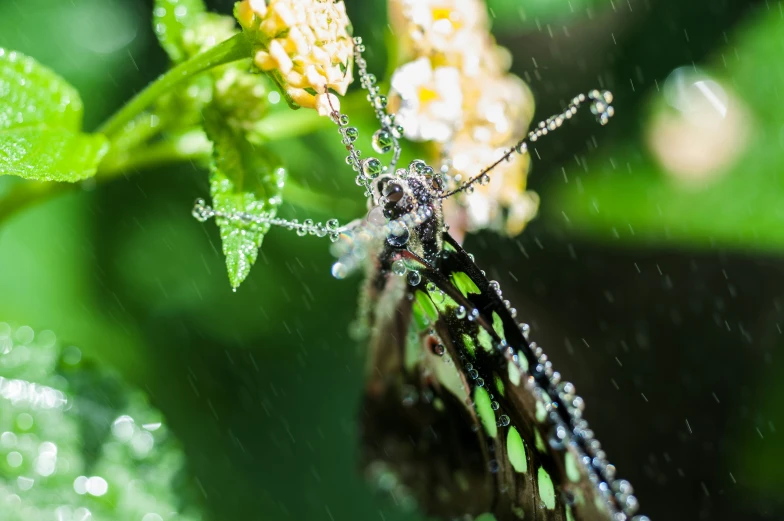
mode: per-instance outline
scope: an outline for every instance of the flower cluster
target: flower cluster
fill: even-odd
[[[302,107],[315,108],[324,116],[331,112],[330,104],[337,109],[339,105],[337,97],[328,93],[328,89],[344,95],[352,79],[353,42],[350,34],[351,26],[343,2],[339,0],[244,0],[237,4],[236,17],[246,31],[252,31],[259,46],[254,58],[255,65],[263,71],[270,73],[284,89],[289,98]]]
[[[395,72],[392,79],[391,108],[397,112],[397,122],[404,127],[407,139],[434,142],[436,157],[447,165],[455,185],[472,177],[491,164],[524,135],[533,115],[534,103],[529,89],[521,79],[508,73],[511,63],[509,52],[497,45],[489,30],[490,24],[484,3],[480,0],[390,0],[390,20],[399,42],[403,63]],[[457,204],[449,204],[447,217],[457,234],[486,228],[495,228],[513,236],[520,233],[528,221],[535,216],[538,206],[538,196],[525,190],[528,156],[515,156],[512,160],[501,164],[492,173],[490,182],[460,196]]]

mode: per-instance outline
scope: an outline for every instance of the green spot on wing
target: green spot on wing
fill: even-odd
[[[521,380],[521,374],[520,370],[517,366],[513,361],[508,361],[508,373],[509,379],[512,384],[516,386],[520,384]]]
[[[438,318],[438,312],[436,306],[427,294],[420,290],[417,290],[415,294],[416,300],[431,322],[435,322]]]
[[[489,436],[493,438],[497,436],[497,426],[494,412],[491,405],[491,401],[488,391],[483,387],[477,387],[474,392],[474,401],[479,418]]]
[[[474,521],[497,521],[497,518],[491,513],[485,513],[476,517]]]
[[[519,433],[515,427],[510,427],[507,437],[507,449],[508,457],[513,468],[520,473],[526,473],[528,469],[527,466],[527,457],[525,444]]]
[[[454,252],[458,251],[450,244],[451,243],[446,242],[444,244],[444,250]]]
[[[543,404],[539,401],[537,401],[536,404],[536,411],[535,416],[536,414],[536,420],[539,422],[545,422],[545,421],[547,417],[547,413],[545,408]]]
[[[505,387],[503,382],[500,377],[496,375],[495,377],[494,375],[494,382],[498,391],[501,395],[501,396],[505,396]]]
[[[457,308],[458,304],[450,297],[444,293],[437,289],[428,292],[433,303],[436,307],[439,312],[445,315],[449,310]]]
[[[575,458],[573,454],[568,451],[565,455],[565,462],[564,460],[566,474],[569,480],[573,482],[579,482],[580,478],[580,472]]]
[[[605,501],[602,497],[598,495],[594,497],[594,504],[596,508],[599,512],[608,512],[607,505]]]
[[[538,430],[535,430],[535,443],[537,450],[541,452],[542,453],[546,453],[547,451],[546,447],[542,438]]]
[[[555,508],[555,494],[553,482],[549,474],[545,469],[540,467],[538,470],[538,484],[539,496],[547,509],[552,510]]]
[[[493,348],[493,340],[491,336],[484,328],[480,327],[479,331],[477,335],[477,339],[482,348],[489,352],[491,352]]]
[[[503,322],[501,318],[496,311],[492,313],[493,320],[493,328],[500,339],[505,340],[505,336],[504,331]]]
[[[422,342],[419,334],[415,328],[409,326],[406,337],[404,365],[409,370],[414,370],[419,362],[422,349]]]
[[[452,282],[455,286],[462,293],[464,297],[468,297],[468,294],[481,294],[480,290],[467,274],[463,272],[456,272],[451,275]]]
[[[472,338],[467,334],[462,334],[462,340],[464,345],[466,349],[472,357],[475,357],[476,351],[476,346]]]
[[[415,303],[412,309],[412,316],[416,327],[419,331],[423,331],[428,328],[430,323],[427,316],[425,312],[419,304]]]

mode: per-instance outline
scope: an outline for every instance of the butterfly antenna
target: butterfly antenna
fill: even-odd
[[[362,186],[365,190],[364,195],[373,201],[374,205],[378,204],[377,198],[372,189],[370,180],[381,172],[382,168],[380,161],[374,158],[361,159],[361,152],[353,145],[359,134],[358,129],[349,125],[349,117],[337,110],[332,102],[331,95],[326,97],[330,107],[330,116],[334,123],[338,125],[340,134],[342,135],[342,142],[345,146],[349,154],[346,158],[346,162],[357,174],[355,180],[358,186]],[[329,93],[325,86],[325,94]]]
[[[361,37],[354,37],[354,59],[362,88],[368,91],[367,99],[370,103],[381,126],[379,130],[373,135],[373,148],[380,153],[394,152],[388,169],[393,171],[401,155],[401,147],[399,140],[403,132],[403,128],[395,123],[395,115],[387,113],[388,98],[380,93],[380,89],[377,85],[377,77],[367,71],[367,63],[362,54],[366,50]]]
[[[445,199],[465,191],[471,191],[475,183],[485,184],[489,182],[489,173],[504,161],[509,161],[515,153],[521,155],[526,154],[528,150],[528,143],[537,141],[542,137],[562,126],[565,120],[571,119],[578,111],[582,104],[590,99],[590,109],[601,125],[606,125],[614,114],[614,109],[611,105],[613,98],[612,92],[606,91],[593,90],[586,94],[580,94],[574,97],[567,107],[562,113],[554,115],[538,123],[535,129],[529,132],[527,136],[519,141],[495,162],[477,175],[455,189],[440,195],[439,199]]]
[[[246,225],[254,224],[264,226],[276,226],[295,231],[299,236],[312,235],[319,237],[329,237],[332,242],[338,241],[345,227],[341,227],[337,219],[331,219],[324,223],[314,223],[312,219],[307,219],[300,223],[296,220],[288,220],[275,217],[270,214],[258,215],[242,212],[224,212],[210,207],[204,199],[197,199],[192,212],[193,216],[200,222],[204,222],[214,217],[218,219],[225,219],[229,221]]]
[[[378,198],[371,186],[371,180],[388,171],[394,170],[401,153],[401,148],[398,137],[402,136],[402,127],[394,125],[394,116],[386,113],[387,97],[380,94],[380,89],[376,84],[376,77],[367,71],[367,64],[361,53],[366,49],[360,37],[354,37],[354,61],[357,67],[361,85],[368,93],[368,98],[382,127],[373,135],[373,148],[380,153],[386,153],[393,151],[393,157],[389,166],[385,166],[376,158],[361,159],[361,152],[354,146],[359,134],[358,128],[349,125],[349,117],[336,109],[330,96],[326,96],[330,109],[330,117],[338,126],[342,138],[342,142],[346,147],[348,154],[346,161],[357,174],[356,184],[365,188],[364,196],[372,200],[374,206],[379,204]],[[325,86],[325,95],[330,93]]]

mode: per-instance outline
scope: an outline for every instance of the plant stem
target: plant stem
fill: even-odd
[[[161,128],[154,116],[139,117],[140,113],[165,90],[190,75],[205,71],[211,67],[248,57],[247,43],[238,40],[227,46],[236,36],[168,72],[143,91],[101,127],[103,132],[125,132],[116,136],[110,153],[102,162],[94,179],[98,182],[113,179],[124,173],[129,173],[160,165],[208,158],[211,151],[211,145],[199,128],[147,145],[143,143],[155,135]],[[254,130],[263,145],[279,140],[295,138],[334,125],[330,120],[311,110],[285,111],[270,114],[260,121]],[[0,197],[0,224],[13,215],[28,207],[75,188],[79,188],[80,184],[26,181],[17,184]],[[337,200],[311,192],[289,180],[285,192],[295,205],[341,216],[353,215],[353,201],[342,199]],[[366,104],[363,93],[355,92],[342,100],[348,113],[359,112]],[[211,52],[222,47],[220,54]],[[209,56],[204,61],[199,57]],[[183,66],[187,68],[183,77]]]
[[[271,113],[260,120],[253,126],[253,133],[264,142],[274,141],[299,137],[335,125],[329,118],[321,116],[314,110],[303,110],[295,111],[285,110]]]
[[[157,79],[140,93],[99,128],[98,132],[106,134],[110,138],[138,115],[152,104],[162,95],[182,81],[215,67],[243,59],[251,57],[251,49],[247,38],[244,34],[240,33],[175,67]]]
[[[120,174],[168,164],[184,162],[191,160],[203,160],[208,158],[212,150],[212,145],[202,130],[195,129],[139,149],[124,152],[115,156],[109,156],[102,161],[96,180],[106,180],[116,177]]]

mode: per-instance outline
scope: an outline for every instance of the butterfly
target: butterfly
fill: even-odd
[[[370,208],[366,217],[343,227],[334,219],[325,224],[218,212],[199,199],[193,213],[199,220],[215,217],[252,225],[288,227],[302,235],[330,236],[336,261],[331,272],[339,279],[363,268],[367,274],[360,298],[361,321],[368,333],[368,374],[360,417],[363,469],[376,485],[393,494],[399,503],[414,505],[428,516],[443,519],[582,521],[649,521],[646,516],[636,515],[638,502],[629,483],[619,478],[583,416],[584,402],[554,368],[540,346],[529,340],[530,327],[516,320],[516,312],[504,298],[497,282],[489,281],[473,259],[449,233],[444,223],[443,201],[486,181],[494,167],[516,154],[527,154],[527,145],[557,128],[587,102],[602,125],[613,115],[611,93],[596,91],[575,97],[563,112],[544,121],[489,167],[462,184],[418,159],[403,168],[396,168],[400,156],[402,131],[386,108],[374,77],[367,72],[361,38],[355,38],[355,64],[382,127],[373,137],[375,150],[394,153],[387,167],[377,158],[362,159],[354,144],[358,133],[346,116],[333,108],[332,115],[348,152],[347,163],[354,169]]]

